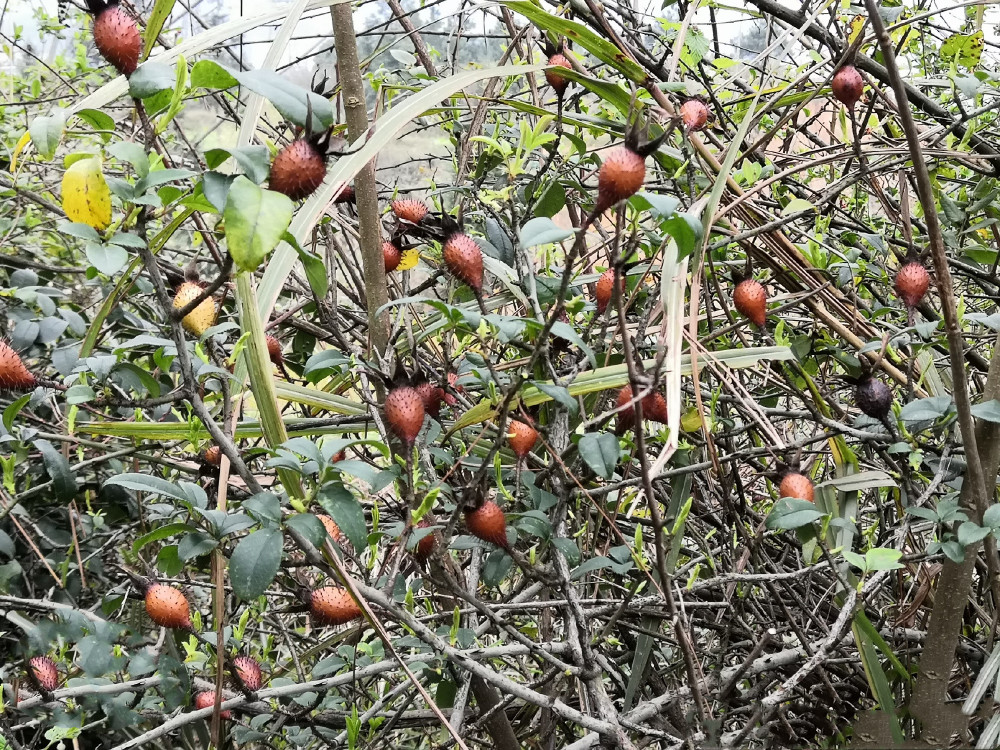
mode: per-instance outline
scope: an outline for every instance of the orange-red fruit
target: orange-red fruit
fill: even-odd
[[[545,77],[550,86],[560,95],[565,91],[569,84],[570,80],[555,70],[549,69],[545,71]],[[563,54],[557,53],[548,58],[548,65],[560,67],[567,69],[573,68],[570,62]]]
[[[607,269],[599,278],[595,286],[595,300],[598,314],[603,314],[607,308],[612,298],[614,282],[614,269]],[[621,287],[624,291],[624,277],[621,280]]]
[[[25,366],[19,355],[5,342],[0,339],[0,389],[7,390],[27,390],[35,387],[37,382],[34,376]]]
[[[926,268],[918,260],[910,260],[900,267],[897,273],[895,281],[895,289],[897,293],[907,307],[914,308],[918,306],[929,288],[930,278]]]
[[[709,117],[709,109],[703,102],[697,99],[689,99],[683,103],[680,109],[681,117],[686,129],[690,132],[698,131],[704,128],[708,121]]]
[[[221,457],[222,455],[220,447],[216,445],[213,445],[205,450],[204,457],[205,462],[213,466],[219,466],[221,463]]]
[[[283,363],[283,356],[281,344],[275,337],[268,335],[266,337],[266,345],[270,361],[277,366]]]
[[[509,548],[506,532],[506,522],[504,513],[497,504],[492,501],[486,501],[483,505],[474,510],[467,510],[465,514],[465,523],[470,534],[482,540],[503,548]]]
[[[797,498],[809,501],[814,503],[814,488],[810,479],[801,473],[794,472],[790,472],[783,477],[779,486],[779,493],[781,497]]]
[[[862,77],[856,68],[852,65],[845,65],[836,72],[832,80],[832,90],[835,98],[849,108],[853,108],[862,96],[864,84]]]
[[[737,310],[757,326],[763,328],[766,322],[766,291],[761,283],[753,279],[746,279],[738,283],[734,291],[734,304]]]
[[[195,695],[194,700],[195,709],[202,709],[214,707],[216,695],[214,691],[201,691]],[[231,719],[231,712],[228,710],[222,710],[219,714],[221,718],[227,719]]]
[[[384,262],[384,269],[386,273],[394,271],[398,266],[401,260],[402,254],[401,250],[395,243],[388,241],[384,241],[382,247]]]
[[[511,420],[508,429],[508,442],[511,448],[520,460],[531,452],[537,442],[539,436],[537,430],[532,426],[521,421],[515,420]]]
[[[425,413],[424,401],[417,389],[407,386],[401,386],[394,389],[387,394],[384,407],[386,421],[391,430],[408,445],[412,445],[415,441],[423,424]]]
[[[286,146],[276,155],[271,165],[269,180],[270,189],[285,195],[293,200],[301,200],[312,194],[322,183],[325,178],[327,171],[324,155],[312,143],[304,139],[297,139]]]
[[[310,612],[317,623],[325,625],[342,625],[362,617],[362,610],[344,587],[329,586],[312,591],[310,597]]]
[[[439,415],[442,403],[445,398],[445,392],[441,387],[429,382],[423,382],[415,388],[420,395],[423,402],[426,413],[436,419]]]
[[[192,626],[190,618],[190,607],[186,596],[179,590],[163,584],[152,584],[145,592],[145,607],[148,615],[153,622],[163,627],[190,630]]]
[[[626,146],[619,146],[608,153],[599,171],[598,178],[598,197],[596,209],[599,213],[632,196],[643,186],[646,170],[644,157]]]
[[[233,662],[233,670],[238,680],[243,688],[251,692],[255,692],[261,688],[263,684],[263,678],[261,668],[258,662],[253,657],[242,655],[235,658]]]
[[[426,204],[420,200],[412,199],[399,199],[391,202],[391,209],[395,216],[400,219],[415,224],[420,223],[427,215],[429,210]]]
[[[341,450],[334,454],[331,459],[331,463],[336,463],[342,461],[346,459],[346,450]]]
[[[418,541],[414,549],[414,555],[422,562],[424,562],[431,556],[436,544],[434,533],[429,533]],[[419,529],[428,528],[431,524],[425,520],[421,520],[417,525]]]
[[[327,515],[319,515],[318,518],[323,525],[327,533],[334,542],[341,543],[343,540],[343,534],[333,519]]]
[[[482,252],[477,242],[466,234],[456,233],[447,239],[443,247],[443,258],[450,273],[458,279],[478,291],[482,289],[483,271],[483,263]]]
[[[138,66],[141,49],[141,36],[135,20],[115,2],[98,12],[94,20],[93,35],[96,46],[101,55],[123,75],[130,76]]]
[[[653,390],[642,399],[642,406],[643,418],[647,420],[666,424],[668,420],[666,400],[662,393]],[[615,408],[624,409],[618,413],[617,431],[620,433],[634,427],[636,414],[634,407],[630,409],[624,408],[633,400],[633,392],[630,385],[625,385],[618,394]]]
[[[36,656],[29,660],[30,676],[38,688],[45,692],[50,693],[58,688],[59,682],[59,676],[57,667],[53,660],[45,656]]]

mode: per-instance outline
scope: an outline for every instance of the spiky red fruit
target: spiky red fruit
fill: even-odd
[[[508,427],[508,443],[519,459],[522,459],[531,452],[538,440],[539,435],[536,429],[532,426],[524,422],[516,420],[511,420]]]
[[[813,484],[809,478],[801,473],[793,472],[788,472],[782,479],[779,486],[779,493],[781,497],[797,498],[809,501],[814,503],[814,489]]]
[[[283,360],[282,347],[278,339],[270,335],[266,335],[266,345],[270,361],[276,366],[282,365]]]
[[[385,240],[382,244],[382,248],[384,260],[384,269],[386,273],[394,271],[398,266],[401,260],[402,252],[398,246],[392,242]]]
[[[686,129],[690,132],[698,131],[704,128],[708,121],[710,112],[707,106],[701,101],[697,99],[689,99],[682,104],[680,110],[680,114]]]
[[[617,430],[619,434],[635,426],[636,414],[635,408],[624,408],[633,401],[633,393],[631,385],[626,385],[619,391],[616,402],[616,408],[624,410],[617,412]],[[654,390],[647,394],[642,400],[642,406],[643,418],[647,420],[666,424],[668,420],[667,407],[664,395]]]
[[[832,90],[835,98],[849,108],[853,108],[862,96],[864,84],[862,77],[856,68],[852,65],[844,65],[835,74],[832,80]]]
[[[607,269],[599,278],[595,285],[595,301],[598,315],[603,314],[612,300],[615,273],[614,275],[614,269]],[[624,294],[625,284],[625,280],[623,276],[620,280],[620,289]]]
[[[362,617],[362,611],[351,595],[345,588],[334,586],[327,586],[311,592],[309,605],[312,616],[319,624],[330,625],[342,625]]]
[[[488,500],[475,510],[465,510],[465,525],[470,534],[480,539],[505,549],[510,549],[506,533],[506,520],[502,509],[494,502]]]
[[[246,691],[255,692],[261,688],[263,684],[263,677],[260,665],[256,659],[246,655],[242,655],[237,657],[233,660],[232,667],[233,672],[241,688]]]
[[[397,218],[414,224],[420,223],[427,215],[429,210],[426,204],[420,200],[412,199],[399,199],[391,202],[391,210]]]
[[[37,656],[29,659],[29,673],[32,680],[39,689],[44,692],[50,693],[57,689],[59,685],[59,675],[57,667],[54,661],[46,656]]]
[[[145,608],[151,620],[161,627],[191,630],[190,605],[185,595],[178,589],[165,585],[156,583],[148,587],[145,594]]]
[[[611,150],[605,158],[598,175],[598,198],[595,210],[599,213],[632,196],[643,186],[646,170],[644,157],[624,144]]]
[[[764,328],[766,321],[766,293],[762,284],[754,279],[744,279],[735,288],[733,298],[736,309],[760,328]]]
[[[441,387],[429,382],[423,382],[415,388],[423,400],[425,412],[436,419],[439,415],[441,406],[445,396],[445,392]]]
[[[205,450],[204,455],[204,459],[207,464],[214,466],[220,466],[222,454],[220,447],[216,445],[212,445]]]
[[[387,394],[384,407],[386,422],[392,431],[408,445],[412,445],[415,441],[423,424],[425,413],[424,401],[421,395],[415,388],[408,386],[400,386],[395,388]]]
[[[447,239],[443,247],[443,259],[448,269],[451,274],[477,291],[481,291],[483,276],[483,261],[482,252],[477,242],[469,236],[463,233],[456,233]]]
[[[283,147],[272,161],[269,177],[269,188],[285,195],[293,200],[301,200],[312,194],[324,181],[327,171],[325,157],[315,145],[308,140],[300,138]]]
[[[93,33],[95,44],[101,55],[123,75],[130,76],[138,66],[142,45],[141,37],[137,24],[130,14],[120,7],[116,1],[109,4],[97,13],[94,20]]]
[[[216,695],[214,691],[201,691],[194,696],[194,705],[196,709],[204,709],[214,707]],[[222,710],[219,714],[221,718],[227,719],[231,719],[231,712],[228,710]]]
[[[37,385],[36,378],[25,366],[19,355],[5,342],[0,339],[0,389],[7,390],[29,390]]]
[[[435,536],[433,532],[422,537],[415,546],[414,551],[415,556],[422,562],[426,562],[432,553],[436,545]],[[417,528],[422,529],[432,526],[427,520],[422,520],[417,524]]]
[[[913,259],[908,261],[901,266],[897,273],[894,286],[897,293],[907,307],[916,308],[920,303],[930,286],[930,277],[925,267],[917,260]]]
[[[547,82],[561,96],[569,84],[570,80],[558,72],[550,68],[546,70],[544,74]],[[555,53],[548,60],[548,65],[568,69],[572,69],[572,65],[567,57],[560,53]]]
[[[318,518],[323,525],[327,533],[334,542],[342,543],[343,539],[343,534],[336,523],[333,518],[327,515],[319,515]]]
[[[355,191],[353,187],[348,185],[341,190],[333,202],[336,204],[355,203]]]

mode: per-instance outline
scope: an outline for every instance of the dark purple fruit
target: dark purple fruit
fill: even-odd
[[[888,416],[893,402],[893,395],[891,389],[883,383],[870,375],[866,375],[857,384],[855,394],[856,403],[863,413],[875,419],[883,420]]]

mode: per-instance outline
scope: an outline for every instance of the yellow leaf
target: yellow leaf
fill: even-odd
[[[701,418],[697,409],[692,407],[681,417],[680,423],[681,429],[685,432],[693,432],[701,430]]]
[[[865,16],[858,15],[851,20],[848,27],[848,31],[847,40],[849,44],[853,43],[861,32],[865,23]]]
[[[13,151],[10,163],[10,172],[13,174],[16,170],[17,161],[18,157],[23,150],[31,141],[30,132],[26,131],[18,141]]]
[[[71,221],[85,223],[98,230],[106,229],[111,221],[111,194],[102,172],[99,160],[95,158],[87,158],[74,163],[66,170],[62,182],[62,207]]]
[[[395,270],[400,271],[405,271],[413,269],[417,266],[419,259],[419,251],[415,248],[410,248],[402,252],[401,258],[399,263]]]

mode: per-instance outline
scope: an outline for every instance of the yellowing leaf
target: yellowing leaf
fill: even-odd
[[[681,429],[685,432],[695,432],[701,430],[701,418],[697,409],[692,407],[684,413],[680,421]]]
[[[861,32],[864,26],[866,16],[858,15],[851,20],[848,26],[847,40],[849,44],[853,43]]]
[[[400,261],[396,268],[397,271],[405,271],[413,269],[417,266],[419,259],[419,251],[415,248],[410,248],[402,252]]]
[[[62,206],[70,221],[88,224],[99,231],[107,228],[111,221],[111,194],[102,172],[100,161],[96,158],[87,158],[75,162],[66,170],[62,182]]]
[[[13,151],[10,163],[10,172],[13,174],[16,170],[17,161],[18,157],[23,150],[31,141],[30,131],[26,131],[18,141]]]
[[[984,46],[984,34],[981,30],[971,35],[955,34],[948,37],[942,45],[940,51],[940,56],[946,60],[954,59],[956,63],[968,69],[974,68],[979,64]]]

